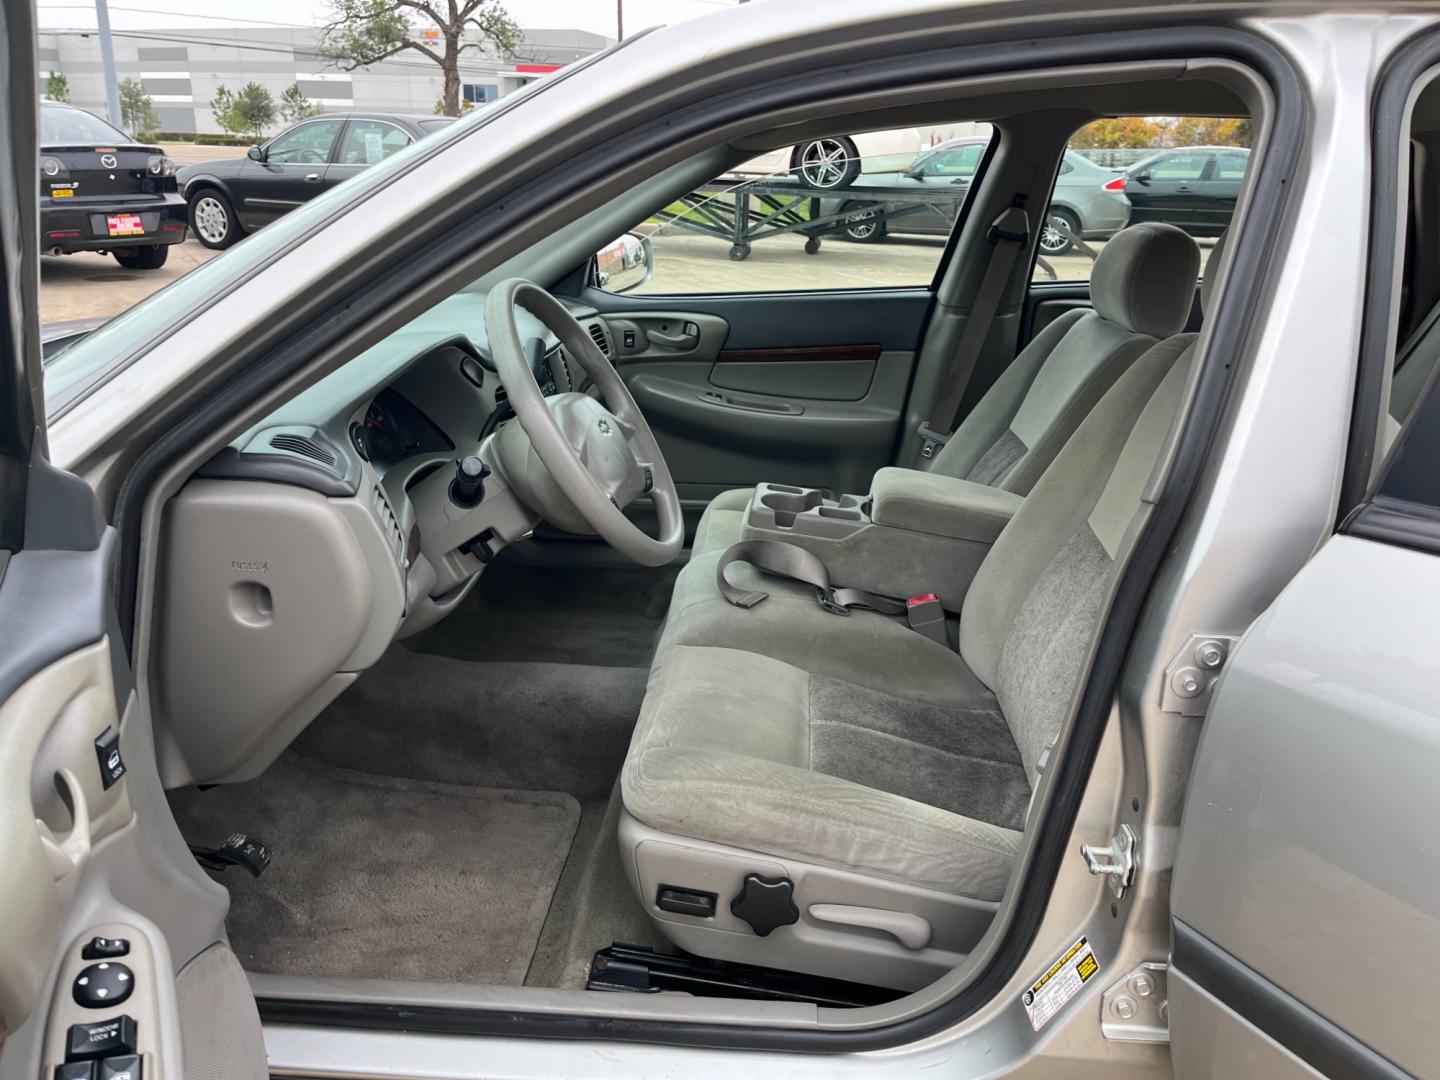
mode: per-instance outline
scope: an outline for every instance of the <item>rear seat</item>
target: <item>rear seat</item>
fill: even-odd
[[[1200,256],[1195,242],[1181,230],[1165,224],[1144,223],[1125,229],[1106,244],[1095,261],[1090,286],[1093,310],[1070,310],[1049,324],[1025,347],[962,423],[934,461],[932,471],[1026,496],[1078,425],[1125,370],[1159,340],[1181,331],[1190,313]],[[724,491],[706,507],[691,548],[694,555],[722,551],[741,539],[744,519],[754,488]]]

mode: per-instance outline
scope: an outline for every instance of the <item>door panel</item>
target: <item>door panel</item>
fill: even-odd
[[[111,587],[117,534],[103,522],[93,490],[47,463],[38,317],[35,27],[31,3],[6,4],[3,44],[7,78],[0,82],[0,206],[0,288],[19,301],[0,308],[0,1080],[50,1078],[68,1057],[72,1039],[81,1056],[111,1058],[106,1076],[261,1080],[267,1072],[254,998],[238,965],[193,968],[191,959],[223,950],[227,893],[200,870],[174,823],[160,786],[145,699],[136,693],[116,621]],[[216,1000],[224,1003],[224,1015],[195,1016]],[[103,953],[86,957],[98,937]]]
[[[616,363],[654,430],[691,518],[718,492],[767,480],[819,487],[838,492],[867,492],[873,472],[890,462],[898,436],[918,342],[933,300],[929,290],[899,289],[862,292],[632,298],[588,289],[582,298],[605,316],[615,342]],[[662,342],[683,335],[684,342]]]
[[[1434,839],[1440,804],[1434,777],[1440,774],[1440,663],[1434,645],[1434,613],[1440,606],[1440,556],[1345,535],[1329,541],[1251,628],[1230,657],[1206,719],[1187,797],[1174,875],[1175,969],[1308,1064],[1329,1075],[1431,1074],[1440,1058],[1440,1027],[1414,1022],[1416,1005],[1440,996],[1440,968],[1413,958],[1440,955],[1440,863]],[[1206,1031],[1224,1026],[1206,999],[1198,996],[1171,1011],[1177,1074],[1186,1079],[1227,1076],[1207,1054]]]

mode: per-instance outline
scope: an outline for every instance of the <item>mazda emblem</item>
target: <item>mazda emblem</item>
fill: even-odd
[[[115,155],[111,154],[106,154],[101,156],[101,164],[108,169],[112,169],[117,167],[117,159]]]

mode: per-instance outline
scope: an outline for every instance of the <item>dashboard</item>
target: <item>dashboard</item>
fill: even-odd
[[[400,638],[419,632],[455,609],[499,550],[529,534],[540,520],[510,489],[487,455],[487,440],[515,416],[488,352],[483,323],[484,295],[459,293],[317,382],[232,441],[200,468],[166,506],[157,623],[157,736],[165,786],[246,780],[261,773],[311,719]],[[522,310],[516,321],[537,382],[547,395],[587,390],[587,381],[552,333]],[[596,311],[571,309],[604,353],[613,355],[611,331]],[[479,459],[480,482],[472,500],[456,499],[457,467],[464,459]]]

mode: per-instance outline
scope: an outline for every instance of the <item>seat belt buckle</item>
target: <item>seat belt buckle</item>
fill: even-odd
[[[922,441],[920,456],[922,460],[931,461],[945,445],[951,435],[942,435],[931,428],[928,421],[923,421],[916,430]]]
[[[936,642],[948,646],[944,611],[936,594],[926,593],[908,598],[905,602],[907,620],[911,629]]]
[[[851,613],[849,608],[835,601],[826,589],[816,586],[817,601],[823,609],[830,613],[848,617]]]

